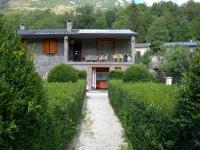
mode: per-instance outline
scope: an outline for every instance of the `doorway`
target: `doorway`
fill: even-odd
[[[70,41],[70,48],[71,46],[70,55],[70,60],[74,61],[75,62],[80,62],[81,60],[82,55],[81,57],[82,51],[82,44],[81,40],[73,39]]]
[[[95,68],[96,72],[96,78],[95,76],[96,82],[95,80],[96,85],[96,89],[99,89],[104,90],[108,89],[108,81],[109,67],[97,67],[99,68]]]

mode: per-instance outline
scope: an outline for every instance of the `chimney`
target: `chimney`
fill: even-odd
[[[71,33],[73,28],[73,22],[70,20],[68,20],[67,23],[67,32]]]
[[[25,30],[26,28],[25,24],[21,24],[20,26],[20,30]]]

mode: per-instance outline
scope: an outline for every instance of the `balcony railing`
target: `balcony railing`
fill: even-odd
[[[132,59],[133,60],[130,54],[122,55],[124,54],[116,54],[112,55],[85,55],[85,57],[80,58],[82,59],[76,60],[72,60],[69,62],[81,62],[92,63],[90,62],[97,63],[132,63]]]

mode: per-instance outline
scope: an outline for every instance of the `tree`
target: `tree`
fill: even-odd
[[[167,76],[172,76],[173,78],[173,82],[176,83],[180,83],[182,78],[182,74],[186,72],[187,71],[189,67],[190,53],[189,49],[182,47],[177,46],[167,49],[166,53],[164,57],[164,61],[163,68],[166,75]]]
[[[104,13],[100,11],[97,11],[95,14],[95,18],[94,27],[98,29],[102,29],[107,28],[107,21],[106,17]]]
[[[34,65],[31,57],[28,52],[22,44],[19,38],[12,29],[5,19],[4,16],[0,16],[0,35],[4,35],[0,37],[0,130],[0,149],[22,149],[20,150],[27,149],[40,149],[40,140],[42,140],[43,132],[42,133],[43,124],[45,121],[44,115],[46,110],[46,98],[41,78],[35,71]]]
[[[93,7],[92,7],[88,5],[84,5],[86,6],[78,7],[76,10],[76,11],[78,15],[77,14],[74,18],[74,22],[75,28],[81,29],[85,29],[89,28],[89,29],[94,27],[95,18],[94,17],[94,11]]]
[[[159,17],[161,18],[157,18],[153,24],[149,27],[148,32],[146,37],[146,41],[150,43],[151,43],[152,47],[154,53],[156,53],[162,50],[162,46],[164,42],[166,42],[170,40],[169,33],[169,32],[166,26],[166,21],[164,17]]]
[[[146,65],[147,67],[148,65],[151,60],[152,52],[151,48],[150,50],[146,50],[148,51],[142,56],[142,63]]]
[[[200,149],[200,129],[200,115],[199,117],[200,111],[200,46],[197,51],[192,58],[190,64],[189,70],[184,76],[183,84],[182,84],[180,92],[180,99],[177,108],[175,126],[175,137],[174,148],[172,149],[178,149],[182,150],[184,149],[191,150],[195,150]]]

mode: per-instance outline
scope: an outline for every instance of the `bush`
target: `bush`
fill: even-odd
[[[190,50],[184,47],[176,46],[167,50],[164,58],[163,71],[165,72],[166,76],[170,76],[173,77],[173,82],[176,83],[180,83],[182,79],[183,76],[181,75],[184,73],[188,70],[189,66],[189,60],[191,59],[190,54]]]
[[[78,75],[79,79],[86,79],[87,77],[87,72],[83,70],[78,70]]]
[[[136,82],[141,81],[145,82],[150,81],[154,81],[155,79],[155,78],[148,70],[146,66],[142,65],[134,65],[130,67],[129,67],[125,73],[124,73],[123,77],[123,81],[126,82]]]
[[[44,90],[42,81],[39,75],[35,71],[34,65],[30,55],[29,55],[27,50],[22,46],[21,41],[12,29],[6,22],[3,16],[0,15],[0,36],[0,45],[0,149],[13,149],[17,150],[32,149],[42,149],[40,144],[43,139],[43,127],[45,123],[46,101],[46,95]]]
[[[200,149],[200,116],[199,118],[200,110],[200,46],[197,51],[192,58],[192,59],[189,66],[189,71],[185,74],[184,78],[183,83],[181,86],[179,102],[177,107],[176,118],[175,123],[173,127],[172,133],[174,133],[174,138],[170,141],[174,143],[174,149],[178,149],[182,150],[186,149],[189,150],[195,150]]]
[[[127,137],[134,150],[150,150],[161,149],[159,150],[165,149],[165,143],[166,145],[165,137],[168,137],[169,123],[170,125],[178,100],[177,101],[178,88],[175,86],[167,86],[163,84],[153,83],[123,83],[122,81],[114,80],[110,80],[109,83],[109,96],[110,102],[121,121],[125,130]]]
[[[75,132],[77,123],[80,118],[83,105],[86,93],[86,88],[85,90],[86,85],[85,81],[79,81],[75,83],[51,83],[45,82],[45,86],[47,90],[49,100],[48,103],[48,117],[47,128],[49,131],[48,136],[46,137],[48,142],[46,143],[48,144],[46,148],[50,150],[62,150],[66,149],[67,145],[74,134]]]
[[[78,79],[78,71],[71,66],[66,64],[61,64],[57,66],[51,70],[50,71],[47,78],[48,82],[76,82]]]
[[[109,79],[123,79],[123,74],[124,72],[120,70],[113,70],[109,72]]]

